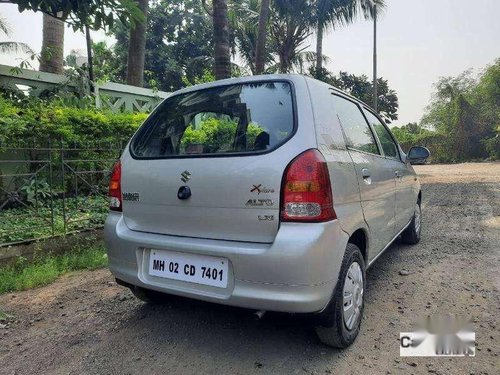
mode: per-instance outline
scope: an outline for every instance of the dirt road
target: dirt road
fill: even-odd
[[[183,300],[175,300],[164,306],[150,306],[133,299],[129,292],[115,284],[108,270],[72,274],[49,286],[29,291],[0,296],[0,309],[15,315],[15,321],[0,330],[0,374],[221,374],[421,374],[500,374],[500,163],[441,165],[417,167],[423,186],[424,227],[422,243],[412,247],[395,243],[368,272],[368,285],[365,313],[360,336],[352,347],[342,352],[321,345],[313,333],[300,318],[268,313],[262,321],[256,321],[248,311]],[[410,330],[418,316],[431,313],[452,313],[471,316],[474,320],[477,352],[475,358],[399,358],[399,332]],[[408,270],[410,275],[400,275],[401,270]]]

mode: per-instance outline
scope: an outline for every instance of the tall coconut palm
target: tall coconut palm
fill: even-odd
[[[218,81],[220,79],[230,78],[231,74],[231,63],[230,58],[231,50],[230,46],[229,29],[228,7],[227,0],[212,0],[213,36],[214,34],[214,51],[215,69],[214,67],[215,77]]]
[[[127,67],[126,80],[127,84],[140,87],[143,87],[144,75],[145,52],[146,46],[146,30],[147,24],[148,0],[136,0],[139,8],[143,14],[143,20],[135,22],[130,31],[129,43],[128,48]]]
[[[40,64],[39,71],[58,74],[62,74],[64,65],[64,22],[44,13],[43,18],[42,47],[40,58]]]
[[[334,28],[354,22],[360,13],[367,19],[372,19],[374,15],[374,5],[376,4],[379,10],[385,8],[385,0],[314,0],[316,24],[317,41],[316,46],[316,72],[320,73],[323,67],[322,64],[323,60],[322,58],[323,38],[325,33],[329,27]]]
[[[259,24],[261,3],[260,0],[241,0],[237,2],[236,1],[230,2],[229,15],[230,26],[234,39],[234,43],[241,58],[250,70],[252,74],[258,74],[262,73],[263,69],[257,72],[256,65],[256,56],[258,45]],[[272,56],[264,50],[263,61],[262,65],[272,60]]]
[[[312,33],[315,24],[314,9],[308,0],[274,0],[271,10],[270,26],[271,46],[272,50],[278,55],[278,65],[277,70],[281,73],[290,73],[293,69],[294,65],[308,46],[305,44],[308,38]]]
[[[255,74],[262,74],[264,71],[266,59],[266,46],[267,34],[268,22],[270,11],[270,0],[261,0],[259,18],[257,38],[255,54]]]
[[[231,74],[231,63],[230,59],[231,53],[231,49],[229,27],[229,23],[228,0],[212,0],[212,8],[210,9],[207,4],[207,0],[202,0],[202,4],[205,10],[212,18],[214,51],[214,72],[216,80],[230,78]]]

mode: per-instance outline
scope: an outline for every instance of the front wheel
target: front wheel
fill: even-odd
[[[365,262],[360,250],[355,244],[348,243],[342,264],[337,284],[332,299],[327,307],[321,314],[321,324],[316,327],[316,332],[321,342],[332,347],[343,349],[351,345],[355,340],[359,332],[363,313],[364,303],[364,292],[366,283],[365,278]]]
[[[418,201],[415,206],[414,215],[410,224],[406,230],[402,233],[401,238],[404,243],[413,245],[418,243],[421,238],[422,218],[422,214],[420,202]]]

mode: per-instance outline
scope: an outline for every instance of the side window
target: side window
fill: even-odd
[[[377,117],[370,112],[365,110],[366,116],[369,122],[373,127],[378,137],[385,155],[385,156],[393,158],[399,159],[399,154],[397,145],[394,141],[389,132],[386,128],[380,121]]]
[[[346,138],[347,146],[358,150],[375,154],[380,154],[372,133],[358,105],[353,102],[333,94],[334,109],[339,119]]]

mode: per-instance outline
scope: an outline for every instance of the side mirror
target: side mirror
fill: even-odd
[[[425,164],[426,159],[430,156],[430,152],[426,147],[418,146],[415,146],[411,147],[407,155],[407,161],[408,161],[412,164]]]

